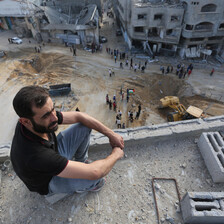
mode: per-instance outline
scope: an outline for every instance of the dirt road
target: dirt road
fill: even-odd
[[[125,123],[125,127],[134,127],[161,123],[166,122],[166,114],[158,110],[159,99],[167,95],[174,95],[179,97],[181,102],[186,106],[193,105],[202,109],[206,112],[208,116],[215,116],[222,115],[224,110],[224,92],[223,88],[224,84],[224,73],[220,67],[210,78],[208,68],[202,69],[196,64],[190,77],[185,79],[180,79],[175,75],[175,71],[166,75],[162,75],[159,69],[161,64],[165,66],[171,64],[175,67],[179,61],[173,59],[167,58],[165,63],[163,58],[157,62],[147,64],[146,70],[143,74],[138,68],[136,72],[128,66],[125,66],[126,59],[122,61],[124,69],[120,68],[120,59],[115,63],[113,57],[106,52],[106,47],[113,49],[118,49],[123,52],[127,51],[122,37],[116,37],[115,32],[115,28],[109,20],[110,24],[102,25],[101,33],[108,38],[108,42],[104,44],[102,52],[92,53],[85,51],[80,47],[77,50],[77,56],[72,56],[70,49],[63,46],[48,44],[42,47],[41,53],[36,53],[34,49],[37,44],[32,40],[30,44],[28,39],[24,39],[22,45],[17,46],[7,43],[7,36],[4,32],[1,49],[7,50],[7,57],[0,60],[0,71],[1,69],[0,84],[1,88],[0,93],[1,106],[4,108],[1,112],[2,125],[0,130],[2,134],[0,140],[0,144],[10,142],[17,118],[11,105],[12,100],[15,94],[22,86],[29,85],[41,85],[47,87],[53,84],[68,83],[72,83],[72,93],[67,96],[53,98],[57,109],[62,110],[74,110],[77,106],[81,110],[97,118],[111,128],[116,128],[115,120],[116,116],[116,112],[112,110],[106,104],[106,93],[111,100],[115,94],[117,101],[117,110],[122,110],[122,123]],[[140,103],[142,110],[139,119],[131,123],[128,118],[128,111],[136,112]],[[138,59],[136,55],[132,56],[128,53],[129,61],[133,57],[133,63],[144,65],[145,59]],[[135,93],[130,96],[128,103],[126,97],[127,89],[135,89]],[[115,75],[110,78],[108,70],[113,69]],[[124,98],[122,102],[120,93],[121,89],[124,93]],[[188,62],[184,61],[186,67]]]

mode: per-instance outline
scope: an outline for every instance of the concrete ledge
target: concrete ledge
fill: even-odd
[[[193,224],[223,224],[224,222],[224,217],[223,204],[224,192],[188,192],[183,198],[181,201],[181,207],[182,215],[184,222],[184,223]]]
[[[183,137],[188,136],[200,136],[201,132],[215,131],[219,131],[224,130],[224,116],[219,116],[215,117],[200,119],[188,120],[176,122],[172,122],[156,125],[148,126],[144,126],[136,128],[118,129],[113,130],[120,134],[124,139],[126,143],[136,141],[142,141],[146,142],[166,140],[172,136],[173,138],[181,136]],[[90,146],[92,147],[99,146],[108,145],[108,138],[99,133],[95,133],[97,134],[92,134],[91,139]]]
[[[0,193],[1,191],[1,187],[2,175],[2,171],[0,169]]]

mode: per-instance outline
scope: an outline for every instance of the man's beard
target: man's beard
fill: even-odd
[[[53,126],[58,123],[57,122],[57,121],[50,123],[50,124],[47,128],[44,126],[37,124],[33,119],[32,117],[31,119],[30,119],[33,126],[33,130],[38,133],[51,133],[57,131],[58,127],[58,126],[57,124],[54,128],[50,128]]]

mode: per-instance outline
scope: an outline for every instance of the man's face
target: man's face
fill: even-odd
[[[56,115],[56,111],[55,111],[53,103],[50,97],[49,97],[46,102],[44,106],[42,108],[38,108],[34,106],[33,105],[32,111],[33,111],[35,115],[30,120],[32,124],[33,127],[32,127],[35,132],[42,133],[48,133],[56,131],[58,128],[58,119]]]

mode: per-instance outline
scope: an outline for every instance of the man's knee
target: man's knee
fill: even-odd
[[[70,126],[70,127],[63,131],[59,133],[58,138],[60,135],[64,137],[64,136],[68,135],[69,136],[73,136],[78,135],[76,136],[83,135],[90,135],[92,130],[92,129],[89,128],[80,123],[77,123]]]
[[[80,123],[75,124],[73,125],[78,125],[74,128],[82,132],[89,134],[91,134],[92,129],[91,129]]]

